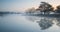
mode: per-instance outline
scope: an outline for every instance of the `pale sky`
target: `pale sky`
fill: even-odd
[[[35,7],[36,9],[38,7],[41,1],[47,2],[54,6],[54,7],[60,4],[60,0],[0,0],[0,11],[23,11],[29,8]]]

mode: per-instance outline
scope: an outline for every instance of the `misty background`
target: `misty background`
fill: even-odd
[[[2,32],[60,32],[60,16],[59,17],[54,17],[54,16],[53,17],[43,17],[40,15],[39,16],[31,16],[31,13],[33,15],[37,13],[37,14],[40,14],[40,12],[48,13],[47,14],[51,12],[58,13],[58,15],[60,15],[60,5],[59,4],[60,4],[60,0],[0,0],[0,3],[1,5],[0,5],[0,32],[2,31]],[[45,14],[42,14],[45,15]],[[48,7],[46,8],[46,7]],[[42,5],[41,4],[42,4]],[[47,5],[47,6],[46,6]]]

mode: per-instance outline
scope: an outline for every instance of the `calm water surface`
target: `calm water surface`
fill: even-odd
[[[1,16],[0,17],[0,31],[3,32],[60,32],[60,18],[54,18],[48,17],[44,17],[32,16],[23,16],[20,14],[9,14],[11,15]]]

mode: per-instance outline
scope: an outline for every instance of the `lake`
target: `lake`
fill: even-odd
[[[60,18],[56,18],[48,17],[44,17],[32,16],[24,16],[20,14],[10,14],[6,15],[0,16],[0,32],[60,32]]]

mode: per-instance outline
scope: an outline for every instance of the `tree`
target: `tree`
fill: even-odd
[[[41,2],[40,6],[39,7],[42,12],[46,12],[53,11],[53,7],[49,4],[45,2]]]
[[[37,10],[33,7],[31,8],[26,10],[26,13],[34,13],[35,10]]]
[[[59,4],[56,8],[58,9],[54,10],[58,13],[60,13],[60,5]]]

